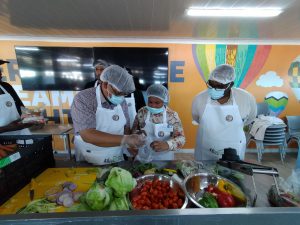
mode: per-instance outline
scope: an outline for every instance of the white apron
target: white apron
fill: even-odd
[[[239,156],[242,161],[244,158],[246,146],[246,139],[245,134],[243,130],[244,125],[237,105],[233,96],[233,105],[213,105],[210,98],[208,100],[198,129],[195,153],[195,160],[216,160],[220,159],[223,153],[225,148],[231,148],[236,149]]]
[[[130,128],[132,128],[135,117],[137,113],[136,114],[136,110],[135,101],[134,94],[132,93],[130,97],[125,98],[126,102],[127,102],[128,110],[129,117],[130,121]]]
[[[1,90],[5,93],[1,95],[0,96],[0,127],[6,126],[7,125],[16,120],[20,119],[20,116],[18,112],[16,107],[15,102],[12,96],[0,85]],[[0,133],[0,135],[30,135],[31,133],[28,128],[26,128],[24,129],[15,131],[11,131],[2,133]]]
[[[88,162],[93,164],[100,165],[110,164],[115,162],[124,161],[123,155],[122,146],[110,147],[100,147],[83,141],[80,135],[76,135],[74,140],[76,161],[81,161],[85,159]],[[121,106],[117,105],[113,110],[104,108],[102,107],[100,95],[100,86],[96,90],[97,101],[96,122],[96,130],[112,134],[119,135],[124,135],[124,127],[126,124],[126,119]]]
[[[147,116],[145,122],[145,127],[142,129],[146,132],[147,136],[147,140],[149,140],[148,144],[150,144],[154,141],[167,141],[169,140],[171,136],[171,132],[173,132],[173,126],[168,125],[166,109],[165,109],[163,113],[163,123],[157,124],[153,123],[150,118],[150,113],[148,110]],[[151,149],[151,156],[152,160],[174,160],[174,151],[169,151],[157,152]]]

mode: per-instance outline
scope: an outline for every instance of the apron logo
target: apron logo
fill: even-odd
[[[117,115],[113,115],[112,119],[115,121],[118,121],[119,120],[119,116]]]
[[[226,117],[226,121],[230,122],[233,121],[233,116],[231,115],[227,115]]]
[[[212,148],[209,149],[209,150],[212,154],[217,155],[222,155],[222,151],[220,150],[216,150]]]
[[[158,134],[159,137],[164,137],[164,132],[163,131],[159,131]]]
[[[7,101],[6,104],[7,107],[11,107],[12,106],[12,102],[11,101]]]
[[[130,103],[127,104],[129,108],[131,106],[133,105]]]

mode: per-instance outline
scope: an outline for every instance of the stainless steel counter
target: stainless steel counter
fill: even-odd
[[[282,225],[286,224],[291,225],[295,225],[300,224],[300,212],[299,208],[282,208],[266,207],[269,206],[266,194],[273,181],[271,177],[264,175],[255,175],[256,184],[259,191],[257,203],[255,208],[229,208],[209,209],[191,208],[179,210],[159,210],[137,211],[114,211],[92,212],[70,213],[59,213],[20,215],[8,215],[0,217],[0,225],[12,224],[17,225],[30,224],[34,225],[41,224],[60,224],[97,225],[101,224],[114,225],[124,224],[133,225],[163,224],[172,225],[202,225],[200,224],[209,225],[215,224],[228,225],[264,225],[268,224],[277,225]],[[175,167],[175,162],[160,162],[159,165],[162,166]],[[126,168],[131,167],[129,163],[122,163],[119,165]]]

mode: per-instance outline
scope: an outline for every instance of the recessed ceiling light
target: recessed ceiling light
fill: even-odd
[[[188,16],[209,17],[257,17],[274,17],[279,15],[283,10],[279,8],[205,8],[191,7],[187,10],[187,14]]]

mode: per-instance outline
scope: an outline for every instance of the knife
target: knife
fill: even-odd
[[[30,200],[33,201],[34,197],[34,189],[35,183],[34,179],[31,179],[30,187],[29,194]]]

